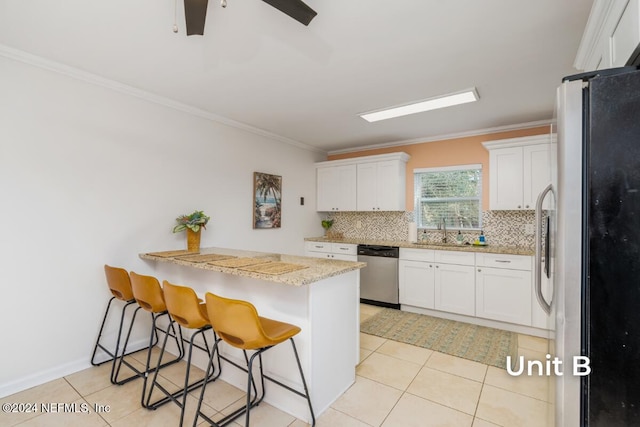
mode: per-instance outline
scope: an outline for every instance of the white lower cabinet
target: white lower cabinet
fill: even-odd
[[[400,303],[420,308],[432,309],[473,316],[475,312],[475,294],[474,253],[400,248],[399,273]]]
[[[532,326],[532,303],[531,299],[532,285],[532,260],[531,256],[488,254],[478,254],[476,261],[476,315],[483,318],[507,322],[527,326]]]
[[[348,244],[324,242],[307,241],[305,244],[305,255],[311,257],[350,261],[357,261],[357,244]]]
[[[474,267],[467,265],[441,264],[435,264],[434,282],[435,298],[434,306],[436,310],[440,310],[448,312],[473,316],[475,315],[475,282]]]
[[[427,262],[407,260],[399,260],[399,303],[417,307],[434,309],[434,271],[433,262]]]
[[[532,279],[530,271],[514,270],[485,267],[478,267],[476,274],[476,316],[484,318],[529,326],[531,325],[531,289]]]

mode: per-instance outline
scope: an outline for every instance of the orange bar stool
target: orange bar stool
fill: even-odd
[[[184,386],[181,390],[171,393],[156,381],[159,370],[155,371],[149,394],[151,394],[156,386],[167,396],[155,404],[147,406],[151,409],[155,409],[170,400],[177,404],[181,408],[180,427],[183,423],[187,396],[189,392],[207,383],[215,380],[220,374],[220,370],[214,375],[215,369],[208,370],[206,375],[201,379],[189,385],[189,378],[192,355],[194,347],[206,352],[212,361],[218,352],[209,346],[205,332],[212,329],[205,304],[200,302],[194,290],[188,287],[174,285],[165,280],[163,284],[164,297],[169,314],[178,324],[180,329],[184,328],[194,330],[189,340],[189,350],[187,354],[187,363]],[[158,363],[160,364],[165,351],[168,335],[165,336]],[[194,342],[197,335],[203,335],[204,347]],[[214,342],[218,340],[214,332]],[[218,366],[220,366],[220,360],[218,356]],[[177,400],[182,397],[181,401]]]
[[[141,405],[146,408],[153,404],[150,404],[151,394],[146,392],[149,374],[154,371],[178,362],[184,357],[184,344],[181,336],[176,330],[173,319],[169,315],[164,298],[163,291],[157,279],[152,276],[140,275],[134,272],[130,273],[131,284],[134,297],[140,307],[151,314],[152,320],[152,325],[149,342],[149,347],[143,376],[144,380],[141,398]],[[154,347],[154,341],[158,342],[158,332],[162,332],[167,336],[171,336],[175,341],[176,346],[178,350],[178,356],[162,364],[158,363],[155,367],[151,367],[152,348]],[[158,319],[166,315],[170,321],[165,330],[158,323]],[[125,361],[124,361],[131,369],[136,369]],[[120,366],[124,360],[121,357]],[[120,369],[119,365],[116,372]]]
[[[136,369],[134,369],[135,374],[122,380],[118,380],[119,367],[116,373],[116,366],[120,366],[117,361],[129,355],[147,349],[145,348],[126,353],[125,351],[135,320],[138,311],[140,307],[136,305],[136,301],[134,297],[128,272],[124,269],[105,265],[104,268],[106,276],[107,284],[113,296],[108,302],[92,355],[91,360],[92,366],[97,366],[112,361],[111,380],[112,384],[123,384],[140,376],[142,374]],[[118,300],[124,303],[120,319],[115,349],[108,349],[101,341],[104,327],[114,300]],[[124,341],[122,353],[119,354],[120,345],[126,313],[128,308],[135,305],[136,306],[131,319],[126,337]],[[101,362],[96,362],[96,357],[99,349],[110,357],[106,360]]]
[[[214,349],[217,353],[217,347],[220,339],[231,346],[245,351],[250,350],[254,351],[248,362],[247,370],[248,375],[246,405],[235,412],[226,416],[217,422],[213,421],[200,411],[206,387],[206,383],[202,388],[193,425],[195,427],[200,416],[214,426],[222,426],[227,425],[246,412],[245,427],[249,426],[250,409],[260,403],[265,395],[264,380],[266,379],[306,399],[308,403],[312,421],[312,426],[315,426],[315,417],[306,382],[293,337],[302,330],[297,326],[259,316],[256,309],[251,303],[244,301],[224,298],[208,292],[205,297],[207,310],[213,329],[220,338],[216,341]],[[262,363],[262,353],[288,340],[291,342],[300,375],[304,389],[303,393],[271,377],[264,375]],[[259,367],[261,386],[261,395],[251,398],[251,390],[253,382],[253,373],[252,368],[255,357],[259,358]],[[213,369],[213,353],[212,353],[205,376]]]

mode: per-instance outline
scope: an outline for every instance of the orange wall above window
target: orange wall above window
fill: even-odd
[[[414,211],[413,178],[413,170],[418,168],[439,167],[472,164],[482,164],[483,174],[483,210],[489,210],[489,152],[483,147],[482,142],[504,139],[546,134],[550,131],[549,126],[540,127],[459,138],[422,143],[367,150],[356,152],[328,156],[328,160],[335,160],[372,155],[399,152],[405,152],[411,156],[407,164],[406,189],[406,211]]]

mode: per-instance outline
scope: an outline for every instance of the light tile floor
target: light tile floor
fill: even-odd
[[[361,333],[361,357],[355,384],[317,419],[317,427],[364,427],[368,426],[401,427],[419,426],[484,427],[548,426],[545,420],[550,406],[545,377],[511,377],[504,370],[425,349]],[[56,402],[62,404],[76,404],[56,413],[0,413],[0,426],[136,426],[178,426],[179,410],[175,404],[167,404],[152,412],[140,407],[141,381],[137,380],[122,386],[111,385],[109,381],[109,364],[76,373],[1,399],[0,403]],[[203,408],[214,419],[244,404],[244,392],[220,380],[208,385]],[[303,427],[307,424],[263,402],[251,412],[251,425],[262,427]],[[547,343],[544,339],[519,335],[519,354],[545,361]],[[161,370],[163,384],[174,389],[178,388],[185,364],[181,363]],[[191,426],[199,392],[189,395],[185,425]],[[378,311],[377,307],[361,305],[361,321]],[[96,412],[95,404],[109,406],[109,411]],[[141,363],[144,353],[130,357]],[[193,375],[203,375],[202,371],[196,368]],[[235,425],[244,425],[244,419],[240,418]],[[68,412],[68,408],[75,408],[79,413]]]

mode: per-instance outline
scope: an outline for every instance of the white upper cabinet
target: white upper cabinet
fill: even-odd
[[[490,164],[489,170],[490,180],[490,210],[534,210],[538,195],[551,182],[550,152],[549,135],[540,135],[538,136],[508,139],[482,143],[489,150]]]
[[[317,175],[317,211],[405,211],[406,166],[409,156],[405,153],[387,154],[316,163]]]
[[[356,209],[356,165],[346,165],[327,167],[317,167],[317,211],[352,211]]]
[[[590,71],[624,66],[640,54],[640,0],[594,0],[589,20],[579,47],[574,66],[579,70]]]
[[[405,209],[405,198],[406,163],[400,160],[388,160],[386,161],[359,163],[357,166],[357,201],[356,206],[358,211],[400,211]]]

